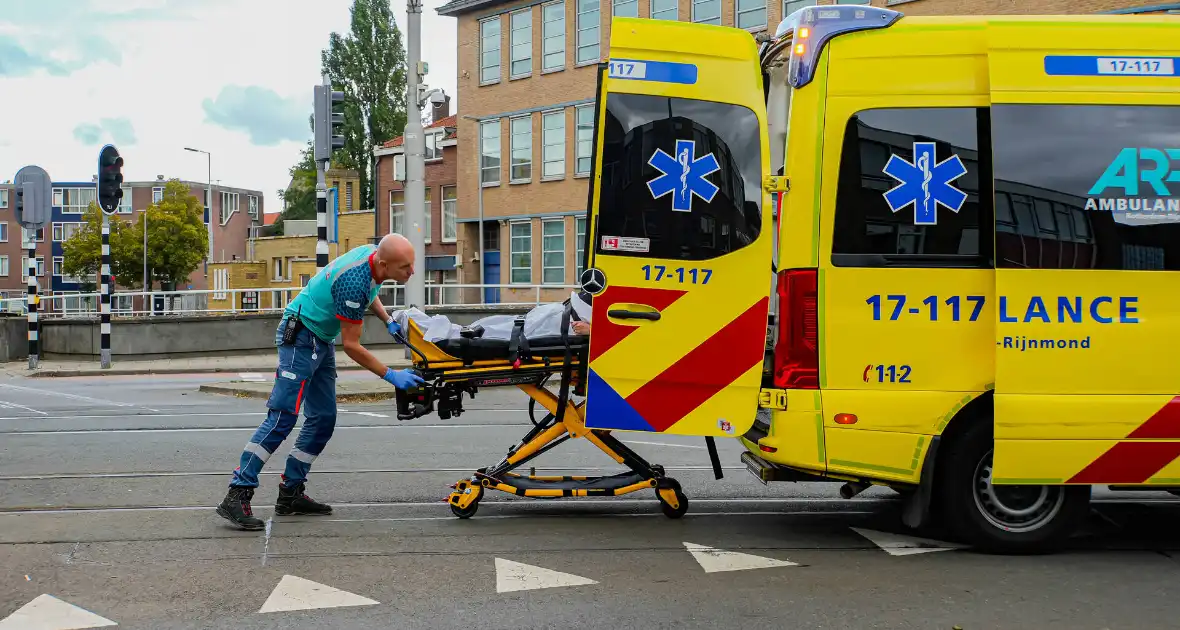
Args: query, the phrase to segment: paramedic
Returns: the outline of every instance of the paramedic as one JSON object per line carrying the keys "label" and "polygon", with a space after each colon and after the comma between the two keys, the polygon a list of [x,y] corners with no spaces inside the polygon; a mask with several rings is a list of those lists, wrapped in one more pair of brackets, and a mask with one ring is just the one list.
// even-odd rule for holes
{"label": "paramedic", "polygon": [[366,245],[350,250],[319,271],[285,309],[276,336],[278,362],[273,389],[267,402],[268,415],[243,449],[238,468],[234,469],[227,494],[216,513],[243,529],[261,529],[265,523],[252,515],[251,502],[261,468],[286,438],[296,422],[301,406],[305,406],[305,421],[287,459],[275,507],[275,514],[330,514],[332,508],[310,499],[303,489],[312,462],[321,454],[336,424],[336,370],[334,340],[339,333],[345,353],[357,363],[401,390],[421,384],[421,378],[409,370],[395,371],[385,366],[359,343],[366,307],[384,323],[391,336],[399,329],[377,297],[380,286],[389,279],[403,284],[413,274],[414,248],[404,236],[389,233],[376,246]]}

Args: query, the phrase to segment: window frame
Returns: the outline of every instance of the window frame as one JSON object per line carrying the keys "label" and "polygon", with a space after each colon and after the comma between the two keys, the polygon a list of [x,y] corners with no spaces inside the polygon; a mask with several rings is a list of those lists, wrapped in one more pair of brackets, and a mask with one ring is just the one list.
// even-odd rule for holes
{"label": "window frame", "polygon": [[[692,0],[690,10],[691,23],[702,24],[721,25],[722,12],[722,4],[721,0]],[[717,11],[716,16],[705,20],[698,18],[698,7],[711,3],[716,3]]]}
{"label": "window frame", "polygon": [[[532,285],[532,251],[533,239],[531,219],[509,221],[509,285],[516,285],[520,284],[527,285]],[[519,253],[515,248],[516,239],[525,239],[527,247]],[[523,266],[516,266],[515,259],[518,253],[526,257],[527,264]],[[514,233],[517,226],[527,226],[528,231],[527,235],[518,236]],[[527,273],[527,278],[523,281],[518,281],[515,276],[515,271],[522,270]]]}
{"label": "window frame", "polygon": [[[503,52],[502,48],[503,30],[500,15],[479,20],[479,78],[478,86],[493,85],[501,81],[503,73]],[[484,56],[494,49],[484,47],[493,39],[485,31],[485,27],[494,23],[496,27],[496,32],[494,36],[496,57],[495,65],[484,65]],[[495,70],[495,79],[485,79],[485,71]]]}
{"label": "window frame", "polygon": [[583,215],[575,218],[575,241],[576,245],[575,258],[575,273],[581,273],[585,266],[585,249],[586,231],[588,223],[588,218]]}
{"label": "window frame", "polygon": [[[440,234],[442,243],[457,243],[457,185],[452,185],[448,186],[444,185],[442,188],[442,225]],[[453,236],[447,237],[447,227],[449,224],[452,228]],[[448,199],[448,190],[452,196]]]}
{"label": "window frame", "polygon": [[[639,0],[611,0],[611,4],[612,16],[639,18]],[[634,15],[625,14],[621,14],[617,11],[620,5],[633,5],[634,9]]]}
{"label": "window frame", "polygon": [[[650,19],[666,20],[679,21],[679,4],[678,0],[662,0],[672,3],[672,7],[670,9],[664,8],[657,10],[655,4],[661,0],[650,0],[649,7],[649,13]],[[669,13],[667,12],[671,12],[672,16],[671,18],[663,17],[657,17],[657,15]]]}
{"label": "window frame", "polygon": [[[602,40],[601,9],[602,0],[575,0],[575,30],[574,34],[575,44],[575,67],[600,63],[602,56],[601,46]],[[595,40],[593,44],[582,44],[582,33],[590,33],[593,31]],[[583,20],[588,18],[593,13],[593,24],[589,26],[583,26]],[[582,11],[582,2],[593,3],[594,8]],[[587,51],[593,49],[593,57],[583,57],[583,49]]]}
{"label": "window frame", "polygon": [[[541,285],[565,285],[566,271],[566,248],[565,217],[555,217],[541,219],[542,229],[541,269],[542,273],[541,280]],[[561,246],[559,250],[546,248],[546,239],[561,238]],[[560,266],[546,265],[546,254],[559,254]],[[556,281],[551,281],[546,278],[546,272],[555,269],[560,269],[560,279]],[[559,225],[559,233],[555,235],[546,234],[546,226]]]}
{"label": "window frame", "polygon": [[[509,13],[509,81],[526,78],[532,75],[533,63],[533,35],[532,31],[533,21],[532,5]],[[515,36],[518,30],[526,33],[527,41],[520,44],[515,43]],[[527,71],[517,72],[515,68],[517,63],[527,63],[528,67]],[[517,27],[517,16],[526,16],[523,26]],[[522,46],[525,52],[524,56],[517,58],[517,46]]]}
{"label": "window frame", "polygon": [[[479,126],[480,174],[480,187],[497,187],[501,185],[503,161],[502,156],[502,126],[500,117],[495,119],[480,121]],[[484,160],[489,157],[487,150],[490,141],[483,131],[487,129],[495,129],[494,142],[494,157],[499,161],[495,167],[485,166]],[[490,172],[490,169],[495,169],[495,175],[494,179],[485,180],[486,173]]]}
{"label": "window frame", "polygon": [[10,273],[10,259],[8,254],[0,254],[0,277],[8,277]]}
{"label": "window frame", "polygon": [[[389,191],[389,233],[395,233],[406,235],[404,231],[405,225],[405,208],[404,189],[393,189]],[[395,213],[399,218],[399,230],[394,230],[394,219]],[[401,203],[394,203],[394,194],[401,194]]]}
{"label": "window frame", "polygon": [[[594,145],[594,125],[595,103],[579,105],[574,108],[575,130],[574,144],[575,142],[574,171],[574,177],[589,177],[592,171],[592,161]],[[589,119],[584,124],[580,119],[584,112]],[[580,164],[585,159],[586,169],[581,171]],[[586,150],[584,156],[581,152],[584,143]],[[581,138],[582,131],[586,132],[587,137]]]}
{"label": "window frame", "polygon": [[[542,38],[541,55],[541,74],[565,70],[567,61],[566,30],[566,5],[564,0],[559,0],[555,2],[548,2],[541,5]],[[559,12],[559,17],[547,18],[548,10],[556,6]],[[549,65],[549,56],[560,55],[560,63]],[[555,50],[547,52],[547,46],[551,42],[558,42]],[[558,24],[554,32],[550,32],[550,27],[554,24]]]}
{"label": "window frame", "polygon": [[[817,0],[783,0],[781,10],[782,8],[782,15],[784,18],[788,16],[792,13],[806,7],[817,6]],[[793,11],[788,12],[788,7],[796,4],[797,8]]]}
{"label": "window frame", "polygon": [[[734,0],[733,9],[733,23],[735,27],[752,32],[759,32],[767,29],[769,20],[769,11],[768,0],[750,0],[759,3],[757,7],[743,10],[739,8],[742,0]],[[761,16],[761,22],[748,26],[742,26],[740,23],[742,15],[747,15],[760,12]]]}
{"label": "window frame", "polygon": [[[566,178],[566,120],[567,116],[564,108],[556,110],[549,110],[541,112],[542,149],[541,172],[541,181],[559,181]],[[560,130],[552,132],[557,137],[557,142],[549,142],[550,130],[546,125],[546,121],[554,119],[561,120]],[[546,150],[552,146],[561,146],[560,159],[549,160],[546,156]],[[556,174],[546,174],[547,166],[551,163],[560,163],[560,172]]]}
{"label": "window frame", "polygon": [[9,188],[4,187],[0,187],[0,209],[7,209],[9,206]]}
{"label": "window frame", "polygon": [[424,206],[423,223],[424,244],[431,244],[432,216],[432,187],[425,185],[423,201]]}
{"label": "window frame", "polygon": [[[510,144],[509,184],[524,184],[532,181],[533,152],[533,123],[531,113],[509,118]],[[516,154],[517,150],[527,150],[527,156],[525,160],[518,164]],[[519,167],[526,170],[521,178],[516,176],[516,170]],[[518,123],[522,123],[525,128],[523,132],[518,132],[516,128]],[[522,146],[517,146],[518,137],[524,138]]]}

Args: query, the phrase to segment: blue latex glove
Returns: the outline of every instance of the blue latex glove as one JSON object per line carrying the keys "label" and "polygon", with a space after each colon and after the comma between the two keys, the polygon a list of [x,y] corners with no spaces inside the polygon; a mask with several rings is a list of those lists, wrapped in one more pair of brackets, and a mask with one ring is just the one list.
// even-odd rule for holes
{"label": "blue latex glove", "polygon": [[424,382],[419,375],[408,369],[396,371],[388,367],[383,379],[388,382],[396,388],[404,390],[411,389]]}
{"label": "blue latex glove", "polygon": [[391,318],[387,326],[387,330],[391,336],[395,336],[400,331],[400,327],[396,321],[396,320]]}

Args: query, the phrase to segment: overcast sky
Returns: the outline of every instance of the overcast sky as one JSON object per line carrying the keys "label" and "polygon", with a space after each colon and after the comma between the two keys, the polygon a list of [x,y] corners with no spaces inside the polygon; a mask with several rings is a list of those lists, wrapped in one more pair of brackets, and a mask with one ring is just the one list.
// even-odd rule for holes
{"label": "overcast sky", "polygon": [[[348,32],[352,0],[122,0],[114,4],[93,0],[0,0],[0,182],[12,180],[21,166],[39,164],[57,181],[90,181],[101,145],[114,141],[125,159],[124,176],[129,181],[154,180],[157,175],[200,181],[207,180],[206,155],[183,151],[186,146],[212,152],[212,178],[224,185],[262,190],[268,212],[281,209],[276,192],[289,182],[288,170],[311,135],[306,121],[312,110],[312,87],[320,81],[320,54],[331,32]],[[435,13],[445,0],[424,0],[422,58],[431,65],[426,82],[452,96],[452,112],[457,105],[455,90],[456,20]],[[392,0],[397,23],[405,39],[405,0]]]}

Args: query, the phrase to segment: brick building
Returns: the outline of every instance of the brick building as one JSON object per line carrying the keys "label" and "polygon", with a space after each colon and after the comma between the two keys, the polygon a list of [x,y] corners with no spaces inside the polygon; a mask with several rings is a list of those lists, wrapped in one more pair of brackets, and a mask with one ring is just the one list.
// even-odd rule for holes
{"label": "brick building", "polygon": [[[415,272],[424,274],[427,285],[427,302],[433,304],[478,301],[478,292],[463,297],[457,289],[447,289],[436,285],[459,283],[459,271],[466,261],[457,257],[458,226],[457,219],[459,209],[457,184],[458,150],[456,117],[450,114],[450,100],[447,96],[445,100],[432,109],[432,123],[425,127],[425,159],[424,174],[425,196],[427,210],[424,231],[426,268]],[[376,162],[378,207],[382,209],[378,216],[378,235],[393,232],[405,234],[407,229],[404,206],[405,159],[404,138],[400,136],[386,142],[374,151]],[[469,264],[476,262],[467,258]]]}
{"label": "brick building", "polygon": [[[814,4],[856,4],[889,7],[911,15],[949,14],[1088,13],[1154,7],[1155,11],[1180,10],[1180,4],[1138,0],[781,0],[452,0],[438,9],[440,15],[457,17],[457,89],[463,112],[458,121],[460,160],[456,178],[459,202],[458,255],[466,262],[478,257],[478,209],[484,216],[484,277],[487,283],[558,286],[575,283],[584,257],[585,210],[590,163],[596,64],[608,54],[611,15],[699,22],[741,27],[754,34],[773,30],[784,15]],[[462,283],[480,283],[479,267],[465,264],[459,275]],[[536,289],[506,290],[504,300],[535,299]],[[543,300],[561,299],[566,291],[544,290]]]}
{"label": "brick building", "polygon": [[[58,182],[53,184],[51,222],[35,234],[39,293],[44,296],[82,293],[82,279],[63,276],[61,267],[64,260],[62,245],[82,224],[82,217],[91,202],[96,200],[95,182]],[[245,257],[247,238],[253,225],[262,225],[264,208],[262,191],[214,185],[210,188],[207,183],[184,181],[196,198],[205,200],[205,221],[207,226],[211,209],[216,219],[213,230],[214,260],[230,260]],[[23,231],[15,216],[15,193],[12,184],[0,184],[0,299],[24,296],[27,289],[27,251],[24,247]],[[114,218],[132,222],[138,221],[137,215],[162,196],[167,179],[160,175],[155,181],[125,182],[123,186],[123,202]],[[95,298],[45,302],[40,310],[75,310],[86,308],[97,311]],[[176,289],[204,289],[209,286],[204,269],[199,269],[191,275],[187,284]],[[116,297],[112,310],[131,309],[131,302]],[[207,188],[212,194],[212,209],[207,192]]]}

